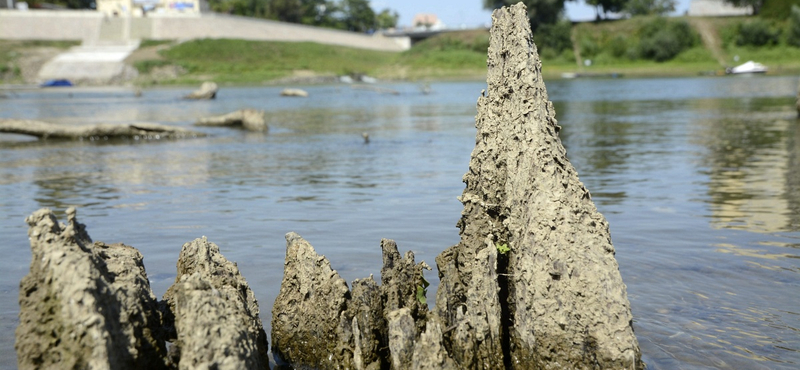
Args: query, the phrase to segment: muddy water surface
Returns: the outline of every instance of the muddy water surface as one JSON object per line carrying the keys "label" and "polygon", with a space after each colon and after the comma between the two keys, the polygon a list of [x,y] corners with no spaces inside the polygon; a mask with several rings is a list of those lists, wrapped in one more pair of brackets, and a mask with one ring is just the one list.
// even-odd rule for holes
{"label": "muddy water surface", "polygon": [[[62,216],[68,205],[79,206],[79,218],[96,241],[123,242],[141,249],[155,294],[162,295],[175,277],[175,264],[182,243],[204,235],[219,245],[228,259],[236,261],[259,299],[265,324],[281,281],[286,232],[295,231],[311,242],[347,280],[380,273],[380,238],[394,238],[402,251],[410,249],[432,266],[438,252],[459,240],[455,225],[460,213],[461,177],[466,170],[474,141],[475,101],[485,83],[432,83],[433,95],[423,95],[415,84],[390,85],[401,95],[384,95],[343,86],[310,87],[307,99],[279,98],[280,88],[222,88],[215,102],[185,102],[177,99],[192,89],[147,89],[139,99],[125,89],[10,91],[0,101],[0,118],[29,118],[68,124],[148,121],[187,126],[197,118],[250,107],[266,110],[271,129],[268,135],[205,127],[208,138],[177,141],[129,141],[39,142],[16,135],[0,135],[0,369],[14,369],[13,332],[16,326],[18,283],[31,263],[24,217],[40,207],[50,207]],[[621,272],[628,289],[643,357],[650,369],[796,369],[800,364],[800,125],[793,107],[797,80],[791,77],[565,80],[547,82],[569,156],[600,210],[609,220]],[[435,271],[428,274],[430,298],[437,282]],[[365,145],[361,132],[369,133],[371,141]]]}

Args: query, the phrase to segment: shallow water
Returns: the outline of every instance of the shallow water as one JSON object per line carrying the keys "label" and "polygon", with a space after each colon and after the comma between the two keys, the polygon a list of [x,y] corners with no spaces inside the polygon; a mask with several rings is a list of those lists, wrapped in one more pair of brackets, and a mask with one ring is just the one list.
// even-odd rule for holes
{"label": "shallow water", "polygon": [[[202,128],[210,137],[178,141],[37,142],[20,136],[0,134],[0,270],[0,369],[14,369],[13,332],[16,326],[18,282],[27,272],[30,259],[24,217],[40,207],[52,207],[63,220],[66,207],[77,205],[79,218],[95,241],[124,242],[142,251],[154,291],[161,296],[175,277],[175,265],[182,243],[204,235],[220,246],[227,259],[236,261],[258,298],[268,332],[270,311],[282,277],[285,232],[296,231],[312,243],[348,281],[380,271],[380,238],[395,238],[401,251],[409,250],[432,265],[438,252],[456,243],[463,175],[475,140],[475,102],[485,83],[432,83],[433,94],[425,96],[412,84],[390,85],[402,94],[389,96],[342,86],[308,87],[309,99],[279,98],[279,88],[223,88],[215,101],[184,102],[178,98],[190,90],[172,89],[145,90],[141,99],[124,89],[17,91],[0,100],[0,118],[30,118],[67,124],[150,121],[187,126],[197,118],[250,107],[266,110],[271,129],[267,135],[217,128]],[[569,80],[548,82],[569,157],[610,225],[622,276],[627,285],[644,360],[650,369],[796,369],[800,364],[800,125],[793,107],[798,79],[789,77],[669,79]],[[431,298],[437,281],[435,271],[428,274]],[[370,144],[365,144],[360,133],[369,132]]]}

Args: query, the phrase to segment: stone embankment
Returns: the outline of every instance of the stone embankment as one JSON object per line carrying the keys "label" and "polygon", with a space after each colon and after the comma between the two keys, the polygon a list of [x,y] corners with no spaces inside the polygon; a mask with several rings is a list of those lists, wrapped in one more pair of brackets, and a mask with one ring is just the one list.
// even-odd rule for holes
{"label": "stone embankment", "polygon": [[[561,145],[558,125],[541,76],[541,64],[533,41],[524,4],[494,11],[488,62],[488,88],[478,100],[476,144],[465,179],[459,243],[443,251],[436,259],[441,283],[429,311],[425,262],[416,262],[412,251],[401,255],[394,241],[382,239],[383,266],[379,283],[371,276],[349,284],[300,235],[288,233],[284,277],[272,311],[272,354],[279,365],[318,369],[644,369],[638,343],[633,331],[630,306],[614,255],[607,221],[597,210]],[[21,313],[16,345],[20,369],[54,366],[127,369],[162,368],[266,369],[267,342],[254,296],[234,264],[224,259],[215,245],[202,238],[182,246],[176,281],[160,302],[150,292],[140,254],[130,246],[93,243],[70,208],[67,225],[58,224],[50,210],[40,210],[29,217],[32,255],[31,271],[20,286]]]}

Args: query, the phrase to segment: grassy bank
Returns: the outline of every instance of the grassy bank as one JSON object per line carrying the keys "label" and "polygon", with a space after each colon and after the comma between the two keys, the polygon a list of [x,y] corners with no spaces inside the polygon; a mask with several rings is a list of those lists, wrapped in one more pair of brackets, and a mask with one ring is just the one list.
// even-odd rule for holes
{"label": "grassy bank", "polygon": [[[209,79],[224,83],[247,84],[260,84],[288,77],[365,74],[382,79],[407,80],[438,79],[481,79],[485,77],[485,65],[489,36],[488,31],[473,30],[441,34],[416,44],[408,51],[401,53],[380,52],[308,43],[289,43],[234,40],[197,40],[174,45],[146,46],[162,48],[156,58],[140,60],[134,64],[145,75],[138,83],[194,83]],[[723,74],[725,69],[750,60],[758,61],[768,66],[771,73],[800,73],[800,47],[793,46],[780,37],[764,45],[756,46],[741,42],[743,29],[753,22],[768,26],[769,33],[788,34],[789,21],[764,20],[758,17],[696,18],[683,17],[664,19],[653,17],[637,17],[631,19],[577,24],[564,28],[568,34],[560,37],[571,39],[559,49],[549,39],[560,35],[544,34],[533,35],[543,61],[543,74],[548,78],[560,77],[564,73],[579,73],[589,75],[620,74],[626,76],[683,76]],[[171,68],[172,74],[158,74],[165,68]]]}
{"label": "grassy bank", "polygon": [[[485,74],[486,50],[488,46],[488,31],[469,31],[444,37],[436,37],[416,45],[409,51],[402,53],[374,51],[304,42],[298,43],[236,40],[196,40],[168,46],[162,45],[147,46],[136,53],[153,56],[145,59],[134,54],[132,63],[143,76],[138,82],[144,84],[173,84],[194,83],[209,79],[224,83],[241,84],[261,84],[284,78],[319,76],[368,75],[383,79],[406,80],[462,78],[482,78]],[[149,49],[162,49],[154,54]]]}
{"label": "grassy bank", "polygon": [[[589,75],[620,74],[626,76],[687,76],[725,73],[724,69],[752,60],[768,65],[770,74],[800,74],[800,36],[794,36],[791,17],[784,19],[753,17],[697,18],[680,17],[665,19],[654,17],[636,17],[622,20],[559,25],[533,35],[543,62],[543,73],[546,78],[556,78],[565,73],[579,73]],[[195,40],[182,43],[146,40],[127,61],[138,69],[141,76],[135,83],[142,85],[165,84],[196,84],[207,79],[226,84],[263,84],[277,81],[308,82],[319,76],[367,75],[386,80],[484,79],[486,71],[486,52],[489,40],[488,30],[471,30],[441,34],[414,45],[410,50],[400,53],[374,51],[309,43],[270,42],[238,40]],[[26,80],[24,68],[33,69],[45,58],[77,43],[0,41],[0,76],[5,84]],[[48,52],[36,54],[35,50]]]}
{"label": "grassy bank", "polygon": [[35,79],[39,69],[46,61],[72,46],[78,45],[80,42],[72,41],[29,41],[7,40],[0,40],[0,83],[18,84],[30,82]]}

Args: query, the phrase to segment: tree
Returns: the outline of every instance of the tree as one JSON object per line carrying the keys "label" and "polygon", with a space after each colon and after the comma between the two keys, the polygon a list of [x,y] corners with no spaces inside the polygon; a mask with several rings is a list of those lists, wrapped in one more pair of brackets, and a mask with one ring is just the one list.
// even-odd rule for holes
{"label": "tree", "polygon": [[[525,4],[527,8],[531,24],[531,29],[535,32],[538,27],[543,24],[555,24],[561,19],[564,11],[564,5],[566,0],[522,0],[521,2]],[[483,3],[485,9],[493,10],[505,6],[516,4],[520,0],[484,0]]]}
{"label": "tree", "polygon": [[675,10],[676,0],[629,0],[623,10],[626,13],[632,16],[647,15],[663,15]]}
{"label": "tree", "polygon": [[302,10],[302,0],[272,0],[268,2],[268,17],[274,19],[285,22],[300,23],[302,16],[301,10]]}
{"label": "tree", "polygon": [[395,11],[394,12],[387,8],[381,11],[376,17],[376,25],[378,29],[386,29],[396,27],[399,18],[399,14]]}
{"label": "tree", "polygon": [[755,15],[759,14],[760,10],[764,3],[764,0],[724,0],[725,2],[730,4],[736,7],[744,7],[751,6],[753,10],[753,14]]}
{"label": "tree", "polygon": [[628,2],[628,0],[586,0],[586,4],[595,6],[598,19],[600,14],[600,12],[596,9],[602,9],[602,15],[603,13],[605,18],[608,13],[618,13],[622,11],[625,6]]}
{"label": "tree", "polygon": [[368,0],[341,0],[340,8],[344,15],[344,22],[347,30],[359,32],[365,32],[376,29],[376,15],[374,11],[370,6]]}
{"label": "tree", "polygon": [[790,21],[790,28],[788,33],[787,42],[791,45],[798,47],[800,47],[800,7],[796,6],[792,6],[791,10]]}

